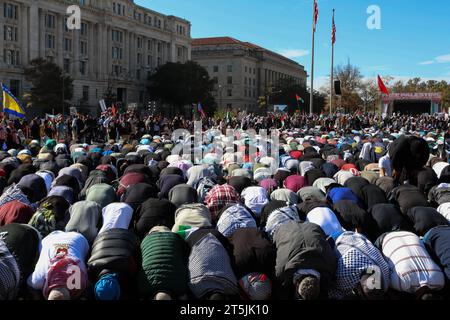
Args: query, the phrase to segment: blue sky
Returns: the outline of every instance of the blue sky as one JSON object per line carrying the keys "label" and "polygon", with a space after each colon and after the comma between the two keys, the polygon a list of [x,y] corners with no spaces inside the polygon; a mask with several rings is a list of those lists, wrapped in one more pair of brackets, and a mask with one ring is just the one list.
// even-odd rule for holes
{"label": "blue sky", "polygon": [[[400,79],[419,77],[426,79],[450,79],[450,0],[319,0],[319,18],[316,35],[315,88],[323,84],[330,71],[331,41],[331,9],[336,8],[337,41],[335,48],[335,64],[344,63],[349,59],[358,66],[366,77],[390,75]],[[136,3],[160,12],[184,18],[192,22],[192,37],[230,36],[243,41],[248,41],[285,55],[304,65],[309,75],[311,60],[311,40],[312,0],[135,0]],[[377,5],[381,10],[381,30],[371,30],[367,29],[367,8],[371,5]]]}

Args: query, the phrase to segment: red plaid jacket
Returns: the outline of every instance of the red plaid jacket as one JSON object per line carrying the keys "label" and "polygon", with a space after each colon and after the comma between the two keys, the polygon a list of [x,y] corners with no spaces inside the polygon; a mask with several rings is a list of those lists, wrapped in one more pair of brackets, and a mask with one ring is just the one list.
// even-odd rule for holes
{"label": "red plaid jacket", "polygon": [[231,186],[227,184],[223,185],[219,185],[210,190],[206,196],[205,201],[206,205],[210,211],[212,220],[215,222],[217,217],[219,213],[223,208],[229,204],[238,203],[240,198],[238,194],[235,189]]}

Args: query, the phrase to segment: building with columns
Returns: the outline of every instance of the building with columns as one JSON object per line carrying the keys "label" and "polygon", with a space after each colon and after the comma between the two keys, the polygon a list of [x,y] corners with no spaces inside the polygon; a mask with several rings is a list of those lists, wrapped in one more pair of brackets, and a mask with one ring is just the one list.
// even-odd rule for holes
{"label": "building with columns", "polygon": [[258,103],[258,98],[267,94],[277,83],[281,79],[290,79],[300,85],[306,86],[307,74],[303,66],[292,60],[269,50],[248,42],[243,42],[230,37],[218,37],[214,38],[206,38],[192,39],[192,59],[207,69],[210,76],[216,83],[214,95],[220,109],[228,108],[239,109],[254,112],[259,110]]}
{"label": "building with columns", "polygon": [[[174,16],[168,16],[137,5],[131,0],[0,0],[0,81],[10,87],[14,94],[20,98],[24,92],[30,88],[23,74],[25,69],[31,60],[40,57],[52,60],[74,79],[74,96],[71,102],[75,106],[92,106],[93,114],[99,111],[98,102],[109,89],[117,95],[117,100],[126,104],[135,103],[146,105],[148,101],[147,86],[148,77],[159,66],[168,62],[185,62],[191,59],[191,51],[190,22]],[[77,30],[69,30],[66,21],[70,15],[66,13],[68,7],[75,4],[81,8],[81,28]],[[52,106],[58,111],[61,106]]]}

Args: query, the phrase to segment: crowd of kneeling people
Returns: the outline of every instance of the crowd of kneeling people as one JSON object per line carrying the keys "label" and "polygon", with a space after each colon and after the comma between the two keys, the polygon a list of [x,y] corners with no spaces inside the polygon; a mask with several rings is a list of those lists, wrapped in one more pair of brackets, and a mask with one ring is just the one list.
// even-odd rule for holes
{"label": "crowd of kneeling people", "polygon": [[437,150],[443,139],[434,135],[334,135],[319,133],[309,135],[288,130],[282,133],[279,161],[260,148],[256,154],[248,154],[250,139],[241,133],[234,149],[218,159],[213,151],[194,161],[190,155],[178,155],[171,152],[178,141],[146,135],[138,143],[128,144],[111,142],[92,145],[47,141],[42,145],[36,140],[21,149],[0,152],[0,182],[3,192],[0,198],[0,300],[31,299],[66,300],[147,300],[255,300],[374,299],[447,299],[449,295],[450,267],[450,165]]}

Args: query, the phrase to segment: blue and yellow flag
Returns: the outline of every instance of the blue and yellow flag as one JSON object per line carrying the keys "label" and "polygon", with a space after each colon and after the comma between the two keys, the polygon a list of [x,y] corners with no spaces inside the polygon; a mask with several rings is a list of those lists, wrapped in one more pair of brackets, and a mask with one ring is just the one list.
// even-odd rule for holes
{"label": "blue and yellow flag", "polygon": [[8,114],[11,115],[21,118],[25,118],[25,112],[20,103],[18,100],[4,84],[1,85],[2,88],[3,94],[3,111]]}

